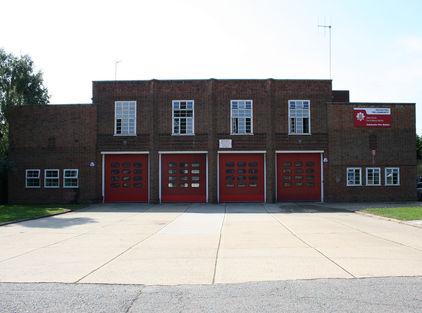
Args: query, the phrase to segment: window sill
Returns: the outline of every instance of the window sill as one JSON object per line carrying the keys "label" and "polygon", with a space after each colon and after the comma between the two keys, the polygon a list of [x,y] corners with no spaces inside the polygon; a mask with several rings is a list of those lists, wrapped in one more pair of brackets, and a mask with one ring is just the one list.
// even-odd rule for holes
{"label": "window sill", "polygon": [[27,186],[24,188],[29,189],[39,189],[42,187],[40,186],[37,187],[33,186],[35,187]]}
{"label": "window sill", "polygon": [[229,135],[234,136],[252,136],[255,134],[251,133],[232,133]]}
{"label": "window sill", "polygon": [[79,186],[63,186],[64,189],[79,189]]}
{"label": "window sill", "polygon": [[115,134],[112,136],[119,137],[135,137],[138,135],[136,134]]}
{"label": "window sill", "polygon": [[288,133],[289,136],[309,136],[313,134],[310,133]]}
{"label": "window sill", "polygon": [[178,134],[172,133],[171,136],[195,136],[194,132],[193,134]]}
{"label": "window sill", "polygon": [[45,189],[58,189],[61,187],[59,186],[53,187],[51,186],[44,186]]}

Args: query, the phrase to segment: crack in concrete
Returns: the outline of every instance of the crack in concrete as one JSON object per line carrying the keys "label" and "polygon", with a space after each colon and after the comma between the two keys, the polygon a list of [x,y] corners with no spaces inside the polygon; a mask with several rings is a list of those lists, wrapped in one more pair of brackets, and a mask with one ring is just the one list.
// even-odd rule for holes
{"label": "crack in concrete", "polygon": [[112,258],[98,267],[88,273],[77,280],[76,279],[75,283],[79,283],[79,282],[97,271],[115,260],[121,256],[152,237],[171,224],[175,221],[187,211],[191,206],[192,205],[188,205],[185,210],[174,219],[172,220],[162,227],[148,236],[130,246],[123,251]]}
{"label": "crack in concrete", "polygon": [[225,203],[224,208],[224,214],[220,230],[219,239],[216,253],[214,269],[213,273],[212,284],[215,284],[215,280],[216,276],[218,262],[220,247],[221,245],[222,233],[227,212],[227,206]]}
{"label": "crack in concrete", "polygon": [[354,278],[356,278],[356,276],[354,275],[346,269],[339,264],[323,253],[323,252],[316,248],[311,245],[307,242],[301,238],[294,232],[277,218],[270,212],[267,209],[266,204],[264,204],[264,208],[269,215],[274,219],[285,229],[290,233],[296,238],[312,249],[314,250],[341,269],[342,270],[349,275]]}

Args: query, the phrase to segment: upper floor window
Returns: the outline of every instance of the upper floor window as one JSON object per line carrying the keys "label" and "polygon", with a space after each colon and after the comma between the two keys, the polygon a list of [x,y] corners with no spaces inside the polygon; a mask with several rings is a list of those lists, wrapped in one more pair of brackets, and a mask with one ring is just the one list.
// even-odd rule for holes
{"label": "upper floor window", "polygon": [[41,187],[40,182],[40,170],[38,169],[27,169],[25,173],[26,175],[26,188],[39,188]]}
{"label": "upper floor window", "polygon": [[389,167],[391,168],[385,168],[385,185],[388,186],[396,186],[400,185],[400,170],[399,168],[395,168]]}
{"label": "upper floor window", "polygon": [[231,100],[231,134],[253,134],[253,100]]}
{"label": "upper floor window", "polygon": [[66,188],[77,188],[79,187],[78,182],[78,169],[64,169],[63,172],[63,187]]}
{"label": "upper floor window", "polygon": [[347,168],[347,186],[360,186],[362,185],[362,181],[361,168],[359,167],[355,168]]}
{"label": "upper floor window", "polygon": [[289,106],[289,134],[310,134],[310,100],[289,100],[288,104]]}
{"label": "upper floor window", "polygon": [[377,186],[381,185],[381,173],[380,175],[381,169],[379,168],[366,168],[366,185],[371,186]]}
{"label": "upper floor window", "polygon": [[60,187],[59,176],[59,170],[57,169],[45,169],[44,174],[44,187],[47,188],[58,188]]}
{"label": "upper floor window", "polygon": [[173,135],[194,135],[194,100],[172,100],[172,118],[173,122],[172,123]]}
{"label": "upper floor window", "polygon": [[115,135],[136,135],[136,101],[115,101]]}

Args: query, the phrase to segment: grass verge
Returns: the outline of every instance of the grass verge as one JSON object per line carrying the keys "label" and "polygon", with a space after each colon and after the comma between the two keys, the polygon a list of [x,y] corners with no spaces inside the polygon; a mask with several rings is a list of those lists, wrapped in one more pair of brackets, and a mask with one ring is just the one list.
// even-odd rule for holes
{"label": "grass verge", "polygon": [[385,208],[369,208],[364,210],[364,212],[385,217],[387,217],[405,221],[416,220],[422,220],[422,206],[420,207],[407,207]]}
{"label": "grass verge", "polygon": [[73,204],[59,204],[57,205],[52,204],[48,205],[0,205],[0,223],[10,222],[34,218],[62,213],[66,212],[83,207],[83,205]]}

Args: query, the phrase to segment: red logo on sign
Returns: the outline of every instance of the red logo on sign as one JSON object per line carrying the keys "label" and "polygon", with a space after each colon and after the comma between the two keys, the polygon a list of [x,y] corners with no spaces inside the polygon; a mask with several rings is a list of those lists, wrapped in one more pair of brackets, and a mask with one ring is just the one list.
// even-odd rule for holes
{"label": "red logo on sign", "polygon": [[391,112],[389,108],[354,108],[354,127],[391,127]]}

